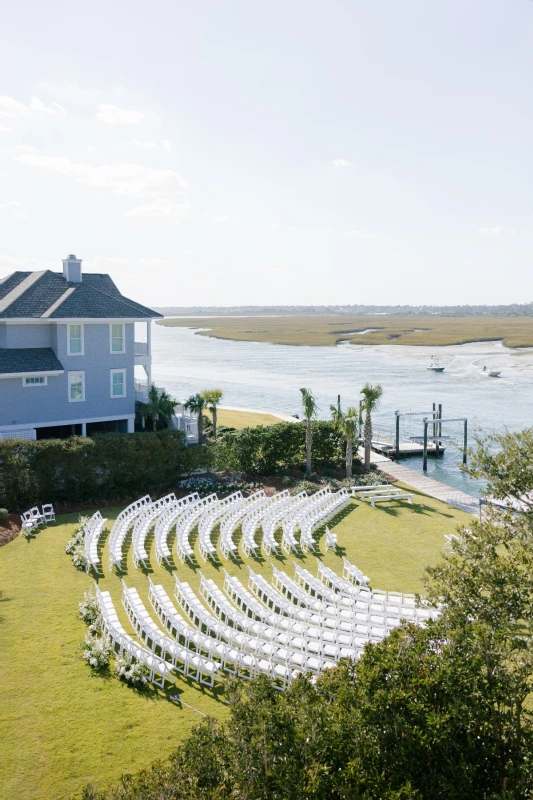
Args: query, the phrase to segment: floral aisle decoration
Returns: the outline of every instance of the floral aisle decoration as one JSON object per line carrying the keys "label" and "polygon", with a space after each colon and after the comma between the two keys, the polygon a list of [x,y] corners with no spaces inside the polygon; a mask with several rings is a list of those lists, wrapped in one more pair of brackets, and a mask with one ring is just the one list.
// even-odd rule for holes
{"label": "floral aisle decoration", "polygon": [[83,658],[94,670],[100,670],[108,666],[112,652],[112,648],[110,640],[107,634],[99,636],[95,631],[89,630],[85,638],[83,648]]}
{"label": "floral aisle decoration", "polygon": [[147,666],[134,661],[129,654],[125,654],[115,660],[115,672],[118,677],[129,685],[137,687],[145,686],[148,682],[149,671]]}

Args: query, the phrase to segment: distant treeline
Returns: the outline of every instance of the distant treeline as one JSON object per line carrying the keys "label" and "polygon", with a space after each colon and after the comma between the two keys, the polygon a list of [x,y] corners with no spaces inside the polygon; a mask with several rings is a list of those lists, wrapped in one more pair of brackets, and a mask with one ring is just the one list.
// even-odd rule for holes
{"label": "distant treeline", "polygon": [[523,304],[497,305],[416,306],[404,305],[391,306],[377,305],[281,306],[202,306],[180,307],[159,307],[155,309],[166,316],[227,316],[310,315],[373,315],[377,314],[390,315],[425,316],[431,315],[442,316],[473,316],[477,317],[488,316],[533,316],[533,302]]}

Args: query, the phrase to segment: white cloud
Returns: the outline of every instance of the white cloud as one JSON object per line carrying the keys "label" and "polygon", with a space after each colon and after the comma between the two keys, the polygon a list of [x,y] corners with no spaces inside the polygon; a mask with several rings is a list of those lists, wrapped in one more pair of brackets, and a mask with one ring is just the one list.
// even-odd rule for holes
{"label": "white cloud", "polygon": [[150,258],[145,259],[141,259],[140,262],[141,266],[144,267],[160,271],[178,270],[178,265],[174,264],[174,263],[164,259]]}
{"label": "white cloud", "polygon": [[346,159],[342,158],[338,159],[336,159],[332,162],[334,167],[337,168],[346,168],[353,167],[352,163]]}
{"label": "white cloud", "polygon": [[505,228],[504,226],[499,225],[491,227],[483,227],[477,230],[477,235],[487,235],[491,236],[506,235],[514,235],[515,231],[512,229]]}
{"label": "white cloud", "polygon": [[22,204],[18,201],[14,200],[11,200],[4,203],[0,204],[0,209],[10,208],[14,207],[18,207]]}
{"label": "white cloud", "polygon": [[126,142],[127,146],[135,147],[148,150],[153,149],[158,149],[158,144],[153,141],[143,141],[136,139],[131,139]]}
{"label": "white cloud", "polygon": [[53,103],[47,107],[39,98],[33,97],[28,104],[24,104],[12,97],[2,95],[0,98],[0,116],[14,119],[22,117],[27,117],[35,115],[51,115],[60,114],[62,115],[66,113],[65,109],[57,103]]}
{"label": "white cloud", "polygon": [[181,204],[167,198],[156,198],[154,202],[139,206],[125,213],[126,216],[135,217],[187,217],[190,210],[190,205],[186,203]]}
{"label": "white cloud", "polygon": [[12,257],[4,254],[0,254],[0,275],[6,275],[16,271],[37,271],[50,269],[57,271],[62,270],[61,258],[56,261],[43,260],[25,257]]}
{"label": "white cloud", "polygon": [[98,106],[98,110],[96,114],[96,119],[102,122],[115,125],[128,124],[134,124],[144,119],[144,115],[142,112],[138,111],[122,109],[112,104],[102,104]]}
{"label": "white cloud", "polygon": [[129,258],[122,258],[101,256],[97,256],[93,259],[89,259],[84,262],[85,266],[99,268],[108,268],[114,266],[120,266],[125,265],[129,263]]}
{"label": "white cloud", "polygon": [[1,123],[0,124],[0,132],[5,133],[11,133],[12,131],[13,130],[9,127]]}
{"label": "white cloud", "polygon": [[342,233],[343,237],[347,238],[368,239],[376,239],[376,233],[367,233],[359,231],[349,231]]}
{"label": "white cloud", "polygon": [[74,162],[67,158],[48,156],[33,152],[22,152],[14,156],[17,161],[27,166],[61,174],[72,178],[83,184],[99,188],[106,188],[118,195],[139,198],[146,198],[159,197],[173,191],[180,191],[187,188],[187,181],[174,171],[149,168],[129,162],[105,164],[98,166],[93,166],[79,162]]}
{"label": "white cloud", "polygon": [[277,223],[273,223],[271,226],[271,230],[274,232],[276,232],[280,230],[281,229],[281,225]]}
{"label": "white cloud", "polygon": [[172,148],[169,140],[161,140],[160,145],[156,141],[150,140],[145,141],[136,139],[130,139],[125,143],[129,146],[149,150],[158,149],[160,148],[170,152]]}
{"label": "white cloud", "polygon": [[194,255],[194,251],[190,249],[184,249],[184,251],[183,251],[185,255]]}
{"label": "white cloud", "polygon": [[8,155],[17,156],[24,153],[34,153],[38,152],[36,147],[32,146],[16,145],[18,146],[14,146],[6,148],[0,148],[0,154],[4,155]]}
{"label": "white cloud", "polygon": [[221,214],[222,215],[218,215],[214,216],[214,222],[222,224],[228,222],[228,216]]}

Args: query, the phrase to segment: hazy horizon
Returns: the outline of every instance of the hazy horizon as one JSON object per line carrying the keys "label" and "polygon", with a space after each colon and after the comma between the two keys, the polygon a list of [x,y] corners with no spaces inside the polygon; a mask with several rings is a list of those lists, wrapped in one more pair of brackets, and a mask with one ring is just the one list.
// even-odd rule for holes
{"label": "hazy horizon", "polygon": [[61,259],[71,252],[82,258],[86,271],[109,272],[122,292],[143,303],[160,307],[324,305],[500,305],[533,301],[533,203],[530,192],[533,43],[533,4],[524,0],[433,0],[333,3],[273,0],[268,6],[237,0],[224,4],[203,0],[193,3],[163,1],[153,8],[137,0],[84,6],[30,0],[3,12],[0,55],[3,78],[0,97],[0,278],[17,269],[61,269]]}

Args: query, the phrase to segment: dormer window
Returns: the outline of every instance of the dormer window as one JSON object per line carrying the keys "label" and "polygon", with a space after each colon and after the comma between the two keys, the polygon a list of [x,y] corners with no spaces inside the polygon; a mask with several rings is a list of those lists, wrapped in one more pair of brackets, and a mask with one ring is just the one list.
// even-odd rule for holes
{"label": "dormer window", "polygon": [[84,348],[83,347],[83,326],[80,324],[68,325],[68,355],[83,355]]}
{"label": "dormer window", "polygon": [[112,324],[110,327],[111,349],[111,353],[124,353],[125,351],[124,328],[124,324]]}

